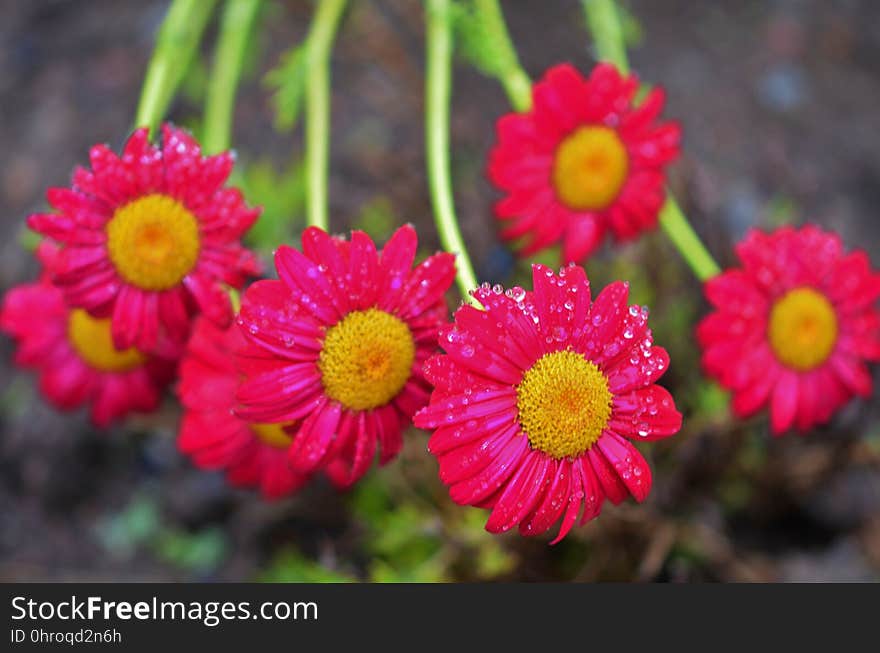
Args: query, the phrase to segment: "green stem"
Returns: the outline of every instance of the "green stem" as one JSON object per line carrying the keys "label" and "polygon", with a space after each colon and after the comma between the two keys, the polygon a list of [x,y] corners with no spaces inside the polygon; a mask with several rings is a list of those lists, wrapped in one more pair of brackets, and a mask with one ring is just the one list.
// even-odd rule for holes
{"label": "green stem", "polygon": [[[659,221],[662,228],[699,280],[704,281],[720,273],[720,268],[698,236],[682,211],[671,192],[667,189],[667,199],[659,214]],[[586,13],[588,25],[594,41],[598,58],[613,64],[625,75],[629,71],[624,37],[618,10],[615,0],[581,0]]]}
{"label": "green stem", "polygon": [[477,287],[476,276],[459,228],[455,213],[450,175],[449,140],[449,115],[452,55],[452,43],[449,0],[427,0],[426,7],[427,31],[426,42],[426,147],[428,180],[436,225],[444,248],[457,256],[457,283],[463,300],[474,303],[469,293]]}
{"label": "green stem", "polygon": [[147,70],[136,115],[135,127],[147,126],[153,134],[165,113],[178,88],[201,39],[202,34],[215,4],[215,0],[173,0],[158,34],[155,48]]}
{"label": "green stem", "polygon": [[721,270],[692,227],[670,191],[667,191],[667,198],[659,216],[660,225],[700,281],[705,281],[719,274]]}
{"label": "green stem", "polygon": [[230,147],[235,97],[241,73],[245,51],[254,21],[262,0],[227,0],[223,12],[211,75],[207,89],[204,117],[203,148],[207,153],[212,154],[226,150]]}
{"label": "green stem", "polygon": [[307,221],[310,226],[316,226],[326,231],[329,227],[328,212],[329,121],[330,113],[330,52],[340,18],[345,5],[345,0],[318,0],[308,38],[308,61],[309,71],[306,89],[306,105],[305,128],[307,179]]}
{"label": "green stem", "polygon": [[531,108],[532,98],[532,81],[521,65],[514,47],[498,0],[475,0],[475,7],[481,18],[485,28],[495,42],[501,65],[501,70],[498,77],[504,88],[509,100],[515,111],[520,112],[526,112]]}
{"label": "green stem", "polygon": [[581,0],[586,15],[588,26],[594,42],[598,59],[613,63],[623,75],[629,74],[629,68],[622,26],[615,0]]}

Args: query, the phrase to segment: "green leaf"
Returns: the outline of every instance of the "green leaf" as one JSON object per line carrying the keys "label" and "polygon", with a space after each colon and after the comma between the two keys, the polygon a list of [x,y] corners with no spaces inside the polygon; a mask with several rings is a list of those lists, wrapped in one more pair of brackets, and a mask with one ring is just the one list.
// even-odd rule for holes
{"label": "green leaf", "polygon": [[246,237],[248,243],[263,253],[269,253],[282,243],[292,243],[297,229],[304,223],[304,208],[306,187],[304,166],[298,160],[279,172],[270,161],[260,161],[245,166],[240,176],[236,181],[250,204],[262,207],[262,212],[259,219],[249,231]]}
{"label": "green leaf", "polygon": [[275,128],[279,131],[289,131],[295,125],[302,106],[308,74],[308,42],[307,40],[283,53],[277,66],[268,72],[264,78],[264,85],[273,92],[271,102],[275,112]]}

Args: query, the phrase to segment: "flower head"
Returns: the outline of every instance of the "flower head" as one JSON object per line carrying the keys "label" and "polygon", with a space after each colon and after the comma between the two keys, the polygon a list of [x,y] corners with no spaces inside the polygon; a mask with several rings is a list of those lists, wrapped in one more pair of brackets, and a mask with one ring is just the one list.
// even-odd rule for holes
{"label": "flower head", "polygon": [[229,324],[233,313],[224,284],[240,288],[247,277],[260,271],[255,257],[238,242],[257,217],[259,211],[247,208],[239,190],[223,187],[234,165],[231,152],[204,158],[196,141],[185,131],[165,124],[161,148],[149,144],[147,128],[136,129],[119,157],[105,145],[95,145],[90,152],[91,170],[79,168],[74,172],[72,188],[51,188],[46,195],[56,213],[30,215],[27,222],[32,229],[62,244],[56,267],[55,283],[63,290],[67,303],[100,318],[109,318],[114,344],[121,349],[135,346],[143,351],[178,354],[189,333],[191,317],[200,311],[219,325]]}
{"label": "flower head", "polygon": [[650,468],[631,442],[661,439],[678,432],[682,420],[668,391],[654,384],[669,365],[667,351],[653,345],[646,309],[627,305],[628,285],[620,282],[608,286],[591,303],[590,286],[583,269],[572,265],[555,273],[542,265],[533,265],[533,291],[482,287],[473,293],[486,310],[463,305],[455,314],[454,323],[441,333],[440,343],[446,353],[426,362],[426,377],[435,386],[429,405],[415,416],[416,426],[434,430],[428,449],[439,459],[441,480],[450,486],[450,496],[456,503],[492,509],[486,528],[491,532],[503,532],[517,525],[523,535],[540,535],[562,518],[556,542],[566,535],[580,515],[582,524],[598,515],[606,498],[616,504],[631,494],[639,502],[647,497],[651,484]]}
{"label": "flower head", "polygon": [[47,268],[38,282],[18,286],[6,292],[0,312],[0,329],[19,341],[15,361],[20,366],[35,369],[40,375],[40,390],[54,406],[64,410],[71,410],[85,404],[89,405],[93,422],[102,427],[132,411],[152,411],[158,406],[163,388],[173,376],[175,363],[144,354],[133,347],[118,351],[112,342],[109,319],[93,317],[81,309],[71,309],[66,305],[62,292],[51,283],[51,269],[58,254],[52,245],[45,243],[38,249],[38,256]]}
{"label": "flower head", "polygon": [[293,439],[288,452],[293,468],[304,475],[324,468],[336,485],[348,486],[364,474],[381,447],[380,464],[391,460],[402,447],[402,429],[427,401],[428,390],[421,365],[436,348],[438,329],[446,320],[445,293],[454,278],[454,260],[450,254],[435,254],[412,269],[417,243],[415,230],[407,225],[396,231],[380,253],[366,234],[353,231],[350,241],[332,237],[318,228],[309,228],[302,234],[303,252],[283,246],[276,251],[275,262],[280,280],[258,281],[245,292],[238,322],[250,344],[240,352],[239,361],[245,379],[238,391],[239,417],[252,422],[287,424]]}
{"label": "flower head", "polygon": [[266,498],[278,498],[295,492],[308,480],[308,476],[296,472],[290,467],[287,452],[293,438],[282,424],[265,424],[249,422],[235,416],[236,394],[241,378],[235,363],[234,353],[244,345],[245,341],[236,324],[222,330],[202,316],[196,320],[186,353],[181,363],[178,392],[184,411],[178,442],[180,450],[191,456],[197,466],[207,469],[223,469],[231,485],[243,487],[259,487]]}
{"label": "flower head", "polygon": [[635,76],[621,76],[611,64],[598,64],[586,80],[569,64],[553,66],[533,88],[533,108],[526,113],[505,115],[497,123],[498,142],[491,153],[488,171],[490,179],[506,196],[495,205],[496,217],[510,224],[500,232],[504,240],[525,240],[520,253],[529,255],[561,241],[564,262],[581,262],[599,246],[608,230],[619,240],[628,240],[655,226],[664,197],[664,167],[679,154],[680,129],[675,123],[660,123],[657,119],[664,106],[664,91],[655,87],[637,108],[632,101],[639,85]]}
{"label": "flower head", "polygon": [[823,423],[855,395],[869,396],[873,382],[864,362],[880,360],[880,313],[875,306],[880,293],[880,274],[873,272],[863,250],[845,254],[839,237],[810,225],[800,228],[784,227],[769,234],[753,229],[735,249],[743,267],[726,271],[705,283],[706,296],[716,310],[701,321],[696,334],[703,350],[702,363],[708,373],[733,392],[734,413],[744,418],[769,405],[773,433],[783,433],[793,426],[802,431]]}

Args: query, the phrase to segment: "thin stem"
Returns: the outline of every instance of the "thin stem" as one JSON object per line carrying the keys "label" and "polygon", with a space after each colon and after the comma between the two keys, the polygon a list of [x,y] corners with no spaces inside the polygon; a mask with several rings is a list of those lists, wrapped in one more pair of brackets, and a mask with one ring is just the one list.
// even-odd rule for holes
{"label": "thin stem", "polygon": [[595,46],[597,58],[614,64],[622,74],[628,74],[629,67],[624,36],[617,6],[614,0],[581,0],[586,14],[587,21]]}
{"label": "thin stem", "polygon": [[146,126],[154,133],[165,113],[178,88],[201,39],[202,34],[215,4],[215,0],[173,0],[158,34],[155,48],[147,70],[136,115],[135,127]]}
{"label": "thin stem", "polygon": [[457,255],[457,283],[463,300],[474,303],[469,293],[477,287],[476,276],[459,228],[455,213],[450,176],[449,137],[449,115],[452,55],[452,43],[449,0],[427,0],[426,7],[427,31],[426,42],[426,142],[428,178],[436,225],[445,250]]}
{"label": "thin stem", "polygon": [[330,52],[340,18],[345,5],[345,0],[319,0],[313,18],[308,38],[309,73],[307,82],[305,128],[307,179],[307,223],[327,231],[329,226],[328,215],[328,185],[330,94],[330,69],[329,62]]}
{"label": "thin stem", "polygon": [[241,73],[245,51],[254,21],[262,0],[227,0],[223,12],[211,76],[207,88],[204,118],[203,147],[206,152],[212,154],[226,150],[230,147],[235,97]]}
{"label": "thin stem", "polygon": [[[699,280],[704,281],[720,273],[720,268],[696,233],[670,191],[667,189],[667,199],[659,214],[659,221],[662,228]],[[624,37],[617,6],[615,0],[581,0],[587,15],[587,21],[595,44],[598,58],[613,63],[624,75],[629,71]]]}
{"label": "thin stem", "polygon": [[532,83],[530,78],[521,65],[514,47],[498,0],[475,0],[475,6],[483,21],[483,25],[491,35],[501,56],[501,71],[498,77],[504,88],[509,100],[515,111],[520,112],[528,111],[531,107],[532,99],[531,91]]}
{"label": "thin stem", "polygon": [[659,222],[664,231],[700,281],[705,281],[720,273],[720,268],[689,223],[687,219],[670,191],[667,191],[667,199],[659,214]]}

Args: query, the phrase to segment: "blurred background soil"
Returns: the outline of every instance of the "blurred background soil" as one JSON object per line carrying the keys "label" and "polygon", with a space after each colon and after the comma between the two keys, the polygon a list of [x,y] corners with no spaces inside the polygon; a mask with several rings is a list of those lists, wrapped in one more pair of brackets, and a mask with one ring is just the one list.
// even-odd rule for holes
{"label": "blurred background soil", "polygon": [[[659,232],[623,249],[606,248],[587,268],[596,289],[619,277],[632,282],[632,300],[650,305],[656,340],[671,351],[672,367],[663,380],[686,415],[681,434],[643,449],[654,469],[655,487],[645,505],[607,506],[600,518],[552,548],[546,538],[492,537],[481,529],[487,513],[453,506],[436,476],[436,463],[425,451],[426,434],[412,430],[402,457],[343,496],[319,481],[294,498],[267,504],[250,492],[229,490],[220,475],[197,470],[176,451],[174,440],[179,411],[171,394],[161,411],[99,433],[82,414],[60,415],[42,403],[31,376],[13,368],[11,340],[0,338],[0,580],[474,580],[869,581],[880,575],[880,401],[855,401],[828,426],[803,437],[771,438],[765,416],[738,423],[727,414],[725,394],[700,376],[692,329],[705,308],[698,285]],[[674,185],[697,229],[723,264],[733,263],[732,245],[751,226],[811,221],[840,232],[847,246],[866,248],[876,268],[880,258],[880,2],[799,0],[751,1],[629,0],[635,37],[632,64],[646,82],[663,84],[668,92],[667,115],[683,122],[686,152],[674,172]],[[36,274],[23,218],[43,208],[45,187],[67,184],[73,166],[87,162],[88,147],[100,141],[119,148],[131,126],[142,77],[166,2],[159,0],[0,0],[0,291],[29,280]],[[381,237],[406,220],[417,225],[425,252],[437,248],[424,176],[422,104],[423,52],[421,4],[415,0],[352,0],[333,58],[331,224],[338,232],[357,226]],[[301,133],[276,132],[263,76],[307,29],[312,5],[302,0],[269,3],[238,102],[234,140],[241,165],[239,177],[252,202],[267,205],[260,247],[266,255],[279,238],[296,244],[302,218]],[[461,63],[456,67],[452,132],[456,200],[482,281],[523,282],[525,271],[498,242],[489,207],[495,195],[482,175],[496,117],[509,110],[500,85]],[[594,61],[578,2],[503,2],[524,67],[535,77],[553,63],[568,60],[586,72]],[[214,28],[170,117],[196,129]]]}

